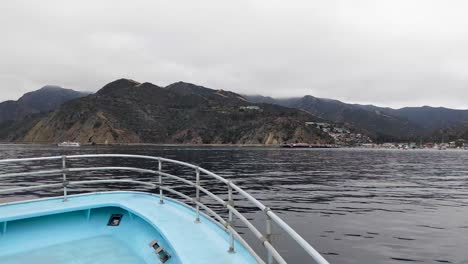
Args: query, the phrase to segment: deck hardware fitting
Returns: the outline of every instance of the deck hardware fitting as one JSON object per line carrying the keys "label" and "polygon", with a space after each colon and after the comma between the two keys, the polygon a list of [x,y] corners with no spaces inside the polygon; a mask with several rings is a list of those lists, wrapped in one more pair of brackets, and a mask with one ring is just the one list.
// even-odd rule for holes
{"label": "deck hardware fitting", "polygon": [[154,240],[150,242],[149,246],[153,248],[154,249],[156,254],[158,255],[161,262],[164,263],[171,258],[171,257],[164,248],[159,245],[157,240]]}
{"label": "deck hardware fitting", "polygon": [[123,216],[122,214],[112,214],[107,224],[109,226],[119,226]]}

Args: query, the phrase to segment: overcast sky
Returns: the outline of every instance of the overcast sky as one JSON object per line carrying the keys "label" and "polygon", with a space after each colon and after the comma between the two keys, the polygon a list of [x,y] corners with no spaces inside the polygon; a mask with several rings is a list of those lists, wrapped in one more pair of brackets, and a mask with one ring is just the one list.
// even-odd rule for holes
{"label": "overcast sky", "polygon": [[124,77],[164,86],[181,80],[219,89],[231,90],[239,93],[258,94],[280,97],[311,95],[358,103],[369,103],[391,107],[428,105],[468,109],[468,1],[446,0],[342,0],[303,0],[234,0],[187,1],[169,0],[82,0],[78,1],[56,0],[26,1],[17,0],[0,2],[0,31],[2,35],[0,43],[0,100],[16,99],[25,92],[37,89],[46,84],[54,84],[78,90],[95,91],[110,81]]}

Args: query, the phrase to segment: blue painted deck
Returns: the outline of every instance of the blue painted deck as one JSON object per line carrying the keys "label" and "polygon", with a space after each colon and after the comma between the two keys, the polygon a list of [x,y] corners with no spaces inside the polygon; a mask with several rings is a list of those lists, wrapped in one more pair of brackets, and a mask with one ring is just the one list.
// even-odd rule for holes
{"label": "blue painted deck", "polygon": [[[132,192],[110,192],[72,196],[69,196],[69,200],[63,203],[62,198],[55,198],[0,205],[0,263],[39,263],[40,257],[47,257],[47,252],[54,252],[56,259],[61,263],[142,263],[141,259],[129,253],[125,247],[116,240],[105,235],[93,237],[79,234],[73,242],[34,248],[30,248],[27,252],[5,255],[3,248],[11,247],[9,240],[9,222],[13,223],[17,220],[79,211],[91,208],[119,207],[143,219],[156,229],[171,249],[175,251],[177,257],[173,259],[185,263],[257,263],[254,259],[242,245],[236,241],[236,253],[232,254],[227,252],[229,245],[229,235],[216,224],[201,214],[201,223],[194,223],[195,213],[191,208],[166,198],[164,204],[159,204],[159,197],[151,194]],[[112,248],[118,251],[111,259],[107,257],[101,260],[94,258],[100,254],[92,253],[101,249]],[[2,229],[6,221],[6,233],[2,234]],[[70,235],[74,234],[76,230],[70,229]],[[15,245],[16,248],[22,245]]]}

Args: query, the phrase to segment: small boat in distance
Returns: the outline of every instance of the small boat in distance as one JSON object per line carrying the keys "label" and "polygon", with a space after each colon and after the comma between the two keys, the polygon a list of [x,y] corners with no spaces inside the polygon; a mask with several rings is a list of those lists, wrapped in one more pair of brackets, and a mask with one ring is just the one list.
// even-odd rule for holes
{"label": "small boat in distance", "polygon": [[282,148],[334,148],[338,147],[336,145],[322,144],[318,144],[300,143],[287,143],[279,145]]}
{"label": "small boat in distance", "polygon": [[80,143],[77,142],[65,141],[66,142],[58,143],[58,147],[80,147]]}
{"label": "small boat in distance", "polygon": [[290,144],[285,144],[281,145],[281,147],[286,148],[310,148],[311,146],[310,144],[306,143],[288,143]]}

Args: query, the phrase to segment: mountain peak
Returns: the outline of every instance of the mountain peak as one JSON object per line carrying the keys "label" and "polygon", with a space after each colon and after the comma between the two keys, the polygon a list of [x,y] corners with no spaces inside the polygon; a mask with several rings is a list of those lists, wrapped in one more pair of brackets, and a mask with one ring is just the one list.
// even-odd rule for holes
{"label": "mountain peak", "polygon": [[143,88],[162,88],[152,83],[148,82],[143,82],[145,83],[141,83],[134,86],[136,89],[136,87]]}
{"label": "mountain peak", "polygon": [[185,95],[192,94],[198,94],[203,96],[207,96],[212,94],[216,91],[215,90],[201,86],[190,83],[180,81],[166,86],[166,89],[173,91],[179,94]]}
{"label": "mountain peak", "polygon": [[80,92],[54,85],[47,85],[37,90],[26,93],[16,101],[8,101],[0,103],[0,122],[19,120],[29,115],[48,112],[55,109],[65,102],[88,95],[89,93]]}
{"label": "mountain peak", "polygon": [[179,81],[177,82],[176,82],[172,84],[168,85],[170,86],[175,85],[180,85],[193,86],[197,86],[202,87],[200,86],[189,82]]}
{"label": "mountain peak", "polygon": [[122,78],[117,80],[116,80],[107,84],[97,92],[95,93],[98,95],[107,95],[116,92],[124,90],[141,84],[138,82],[130,79]]}
{"label": "mountain peak", "polygon": [[55,91],[64,89],[67,89],[57,85],[46,85],[37,90],[38,91]]}
{"label": "mountain peak", "polygon": [[[88,93],[84,93],[54,85],[47,85],[37,90],[26,93],[18,99],[18,103],[34,105],[39,110],[43,110],[47,111],[51,109],[43,109],[43,104],[42,102],[50,101],[49,105],[52,107],[53,104],[54,106],[56,101],[61,103],[67,100],[83,96]],[[36,105],[38,104],[42,105],[42,106]]]}
{"label": "mountain peak", "polygon": [[214,98],[212,97],[225,98],[235,98],[236,100],[247,101],[243,96],[236,93],[230,91],[226,91],[222,89],[215,90],[215,89],[208,88],[190,83],[180,81],[167,86],[166,89],[170,90],[181,95],[191,95],[193,94],[204,97],[209,97]]}
{"label": "mountain peak", "polygon": [[180,81],[166,86],[166,90],[167,89],[181,95],[191,95],[193,94],[198,95],[203,97],[207,97],[215,95],[217,92],[217,90],[212,89],[197,85],[190,83]]}

